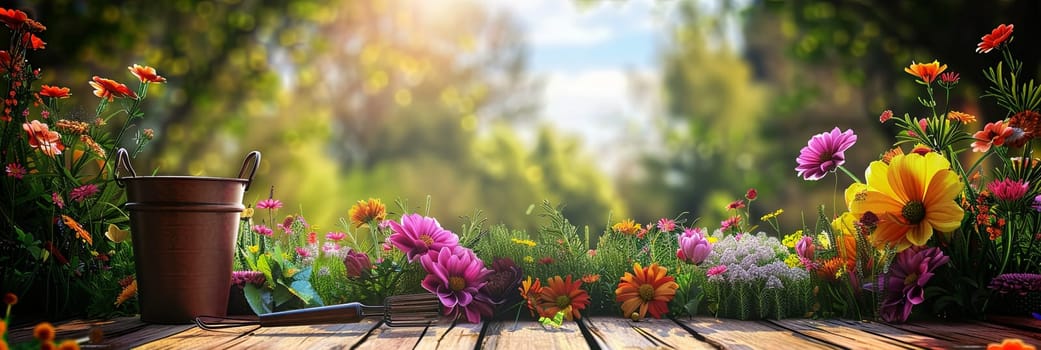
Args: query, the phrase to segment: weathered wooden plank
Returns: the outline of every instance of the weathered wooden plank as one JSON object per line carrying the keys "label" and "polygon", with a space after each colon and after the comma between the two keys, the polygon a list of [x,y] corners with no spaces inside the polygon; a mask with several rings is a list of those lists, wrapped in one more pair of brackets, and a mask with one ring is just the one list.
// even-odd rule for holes
{"label": "weathered wooden plank", "polygon": [[1007,338],[1019,338],[1030,344],[1041,344],[1041,334],[1034,332],[1025,331],[994,324],[955,322],[919,322],[921,323],[895,324],[891,326],[908,331],[950,340],[961,345],[974,345],[985,346],[990,343],[998,343]]}
{"label": "weathered wooden plank", "polygon": [[851,349],[923,349],[924,347],[906,343],[899,340],[859,329],[846,325],[838,325],[822,321],[809,319],[785,319],[783,320],[771,320],[770,322],[781,327],[806,336]]}
{"label": "weathered wooden plank", "polygon": [[100,349],[104,348],[109,349],[127,349],[137,347],[184,331],[195,326],[191,325],[147,325],[147,326],[126,334],[106,335],[103,341],[99,344],[93,344],[89,347],[84,346],[83,349]]}
{"label": "weathered wooden plank", "polygon": [[458,322],[448,327],[443,328],[441,327],[432,328],[420,341],[414,349],[415,350],[442,349],[474,349],[480,337],[481,330],[485,327],[486,323],[475,324]]}
{"label": "weathered wooden plank", "polygon": [[637,322],[628,319],[617,317],[587,317],[582,320],[600,348],[610,349],[659,348],[682,349],[716,349],[712,344],[698,340],[694,335],[672,320],[648,319]]}
{"label": "weathered wooden plank", "polygon": [[566,321],[561,328],[546,327],[534,321],[489,321],[486,326],[485,335],[481,343],[481,348],[489,349],[512,350],[557,349],[590,349],[579,328],[578,323]]}
{"label": "weathered wooden plank", "polygon": [[141,345],[138,349],[152,350],[169,349],[183,349],[187,348],[204,349],[209,349],[225,347],[227,343],[244,336],[256,328],[255,326],[231,328],[216,330],[205,330],[197,327],[193,327],[181,332],[150,342]]}
{"label": "weathered wooden plank", "polygon": [[[108,320],[73,320],[55,325],[56,339],[60,340],[73,339],[84,343],[83,348],[96,349],[125,349],[166,337],[193,327],[192,325],[160,325],[141,322],[138,317],[121,317]],[[32,340],[32,331],[35,325],[12,330],[8,336],[12,343],[18,343]],[[103,335],[103,340],[99,343],[88,343],[88,335],[93,328],[99,328]]]}
{"label": "weathered wooden plank", "polygon": [[431,349],[444,348],[448,349],[473,348],[476,344],[483,324],[454,323],[451,319],[446,318],[428,327],[390,327],[383,325],[373,330],[356,348],[381,350],[386,349],[421,348]]}
{"label": "weathered wooden plank", "polygon": [[261,328],[244,336],[236,338],[224,344],[220,348],[262,349],[349,349],[359,342],[374,329],[377,327],[378,321],[374,319],[367,319],[357,323],[324,325],[277,327]]}
{"label": "weathered wooden plank", "polygon": [[1041,320],[1032,317],[992,315],[987,317],[987,322],[1008,326],[1014,328],[1018,328],[1030,330],[1037,332],[1041,332]]}
{"label": "weathered wooden plank", "polygon": [[834,325],[838,327],[846,327],[855,329],[896,340],[907,344],[930,349],[945,349],[956,348],[962,345],[959,342],[937,334],[921,334],[894,327],[890,325],[881,323],[866,321],[836,320],[824,320],[822,322]]}
{"label": "weathered wooden plank", "polygon": [[779,327],[769,323],[754,321],[745,321],[729,319],[720,319],[704,317],[689,319],[679,319],[678,322],[705,338],[707,342],[724,349],[833,349],[838,347]]}

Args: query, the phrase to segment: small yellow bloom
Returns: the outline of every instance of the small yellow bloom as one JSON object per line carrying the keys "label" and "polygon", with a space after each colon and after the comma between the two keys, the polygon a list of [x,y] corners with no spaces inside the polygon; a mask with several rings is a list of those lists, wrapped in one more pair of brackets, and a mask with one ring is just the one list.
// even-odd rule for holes
{"label": "small yellow bloom", "polygon": [[260,248],[259,245],[252,245],[248,247],[248,248],[251,253],[255,254],[259,253]]}
{"label": "small yellow bloom", "polygon": [[786,247],[794,249],[797,243],[802,237],[802,232],[803,231],[799,230],[791,234],[787,235],[783,238],[782,243]]}
{"label": "small yellow bloom", "polygon": [[527,263],[534,263],[534,259],[531,255],[523,257],[523,260]]}
{"label": "small yellow bloom", "polygon": [[711,244],[714,244],[718,242],[718,238],[713,236],[710,236],[705,239]]}
{"label": "small yellow bloom", "polygon": [[784,261],[787,266],[791,268],[794,268],[800,266],[801,262],[797,254],[788,254],[785,259]]}
{"label": "small yellow bloom", "polygon": [[254,208],[250,207],[249,208],[245,208],[240,214],[240,219],[244,220],[252,218],[254,214]]}
{"label": "small yellow bloom", "polygon": [[285,276],[287,277],[291,277],[295,275],[295,274],[299,272],[299,270],[295,268],[291,268],[287,270],[286,269]]}
{"label": "small yellow bloom", "polygon": [[817,240],[823,249],[830,249],[831,247],[831,242],[829,237],[825,232],[821,232],[821,233],[817,235]]}
{"label": "small yellow bloom", "polygon": [[105,235],[109,240],[115,243],[120,243],[126,240],[129,235],[129,230],[120,229],[117,225],[113,224],[109,224],[108,229]]}
{"label": "small yellow bloom", "polygon": [[766,221],[774,218],[778,216],[783,213],[783,209],[779,209],[771,213],[766,214],[761,217],[761,221]]}
{"label": "small yellow bloom", "polygon": [[525,240],[514,238],[512,238],[511,241],[519,245],[526,245],[530,247],[532,247],[536,246],[536,242],[535,242],[531,240]]}

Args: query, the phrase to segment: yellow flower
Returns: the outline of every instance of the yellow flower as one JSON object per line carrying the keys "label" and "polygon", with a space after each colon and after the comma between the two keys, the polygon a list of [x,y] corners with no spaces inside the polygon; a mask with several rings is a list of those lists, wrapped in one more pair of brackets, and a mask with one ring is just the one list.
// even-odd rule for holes
{"label": "yellow flower", "polygon": [[856,216],[849,212],[845,212],[837,218],[833,220],[831,224],[834,233],[838,236],[839,234],[852,235],[856,235],[856,228],[855,223],[858,221]]}
{"label": "yellow flower", "polygon": [[533,257],[529,255],[530,256],[524,256],[523,259],[526,263],[534,263],[534,259]]}
{"label": "yellow flower", "polygon": [[766,221],[774,218],[778,216],[783,213],[783,209],[779,209],[771,213],[766,214],[761,217],[761,221]]}
{"label": "yellow flower", "polygon": [[255,254],[259,253],[260,248],[259,245],[252,245],[248,247],[248,248],[251,253]]}
{"label": "yellow flower", "polygon": [[349,210],[348,214],[355,227],[360,227],[372,221],[381,221],[385,219],[386,215],[386,209],[383,203],[378,199],[371,198],[365,201],[359,201],[353,206]]}
{"label": "yellow flower", "polygon": [[530,247],[532,247],[536,246],[536,242],[535,242],[531,240],[525,240],[514,238],[510,240],[514,243],[521,245],[526,245]]}
{"label": "yellow flower", "polygon": [[787,266],[791,268],[798,267],[801,263],[799,258],[798,255],[794,254],[788,254],[785,259],[784,261]]}
{"label": "yellow flower", "polygon": [[718,242],[718,238],[713,236],[710,236],[705,239],[711,244],[716,244],[714,243]]}
{"label": "yellow flower", "polygon": [[947,65],[945,64],[941,66],[937,60],[931,63],[916,63],[912,62],[911,66],[905,68],[905,72],[913,75],[917,77],[926,84],[928,84],[935,80],[941,73],[947,69]]}
{"label": "yellow flower", "polygon": [[240,214],[240,219],[244,219],[243,220],[252,218],[254,214],[254,208],[250,207],[249,208],[245,208]]}
{"label": "yellow flower", "polygon": [[111,241],[116,243],[120,243],[126,240],[129,235],[129,230],[123,230],[114,224],[110,224],[107,231],[105,235]]}
{"label": "yellow flower", "polygon": [[801,238],[803,234],[802,230],[797,230],[791,234],[787,235],[783,238],[782,243],[786,247],[794,249],[797,243]]}
{"label": "yellow flower", "polygon": [[637,223],[631,219],[627,219],[613,225],[612,229],[620,233],[630,235],[634,235],[641,230],[641,224]]}
{"label": "yellow flower", "polygon": [[[853,191],[850,210],[857,218],[870,211],[879,218],[876,229],[868,238],[877,247],[890,246],[900,251],[913,245],[920,246],[926,244],[935,231],[949,232],[959,228],[964,214],[963,210],[954,199],[961,191],[962,185],[956,174],[949,169],[950,163],[942,156],[932,151],[923,155],[914,153],[894,156],[889,164],[879,161],[872,162],[868,171],[867,184],[861,188]],[[846,192],[848,201],[852,186]]]}
{"label": "yellow flower", "polygon": [[831,241],[829,237],[825,232],[822,232],[817,235],[817,241],[823,249],[830,249],[831,245]]}

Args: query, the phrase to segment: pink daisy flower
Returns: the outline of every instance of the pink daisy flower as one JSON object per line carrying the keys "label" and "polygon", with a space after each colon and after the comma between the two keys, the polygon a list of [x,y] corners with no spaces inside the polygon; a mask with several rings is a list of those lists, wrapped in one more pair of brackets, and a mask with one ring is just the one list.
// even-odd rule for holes
{"label": "pink daisy flower", "polygon": [[256,208],[261,209],[277,209],[282,208],[283,204],[280,200],[269,198],[257,203]]}
{"label": "pink daisy flower", "polygon": [[335,241],[339,241],[345,238],[346,234],[343,232],[328,232],[325,237],[329,240]]}
{"label": "pink daisy flower", "polygon": [[819,180],[845,163],[845,157],[844,152],[855,144],[857,137],[850,128],[843,132],[836,126],[832,131],[815,135],[808,141],[808,145],[801,149],[797,160],[798,166],[794,169],[806,180]]}
{"label": "pink daisy flower", "polygon": [[391,221],[390,225],[394,233],[389,236],[390,243],[402,251],[405,252],[410,262],[430,252],[435,254],[443,248],[455,249],[458,245],[458,236],[450,231],[443,229],[436,219],[422,216],[417,214],[403,215],[400,223]]}
{"label": "pink daisy flower", "polygon": [[7,176],[16,178],[17,179],[21,179],[27,174],[27,170],[21,165],[17,163],[11,163],[6,165],[5,170]]}
{"label": "pink daisy flower", "polygon": [[88,184],[73,189],[69,194],[70,198],[79,203],[99,192],[98,187],[94,184]]}

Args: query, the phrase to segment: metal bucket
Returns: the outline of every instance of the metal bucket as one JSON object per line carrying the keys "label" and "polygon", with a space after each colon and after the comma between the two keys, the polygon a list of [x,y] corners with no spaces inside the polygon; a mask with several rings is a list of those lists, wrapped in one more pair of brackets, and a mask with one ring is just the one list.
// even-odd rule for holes
{"label": "metal bucket", "polygon": [[184,176],[137,176],[131,165],[126,149],[119,149],[117,167],[124,169],[130,176],[117,177],[116,182],[127,189],[127,209],[129,213],[136,268],[141,321],[170,324],[192,323],[198,315],[226,315],[232,267],[244,192],[249,188],[261,158],[260,152],[254,151],[247,155],[237,178],[227,178]]}

